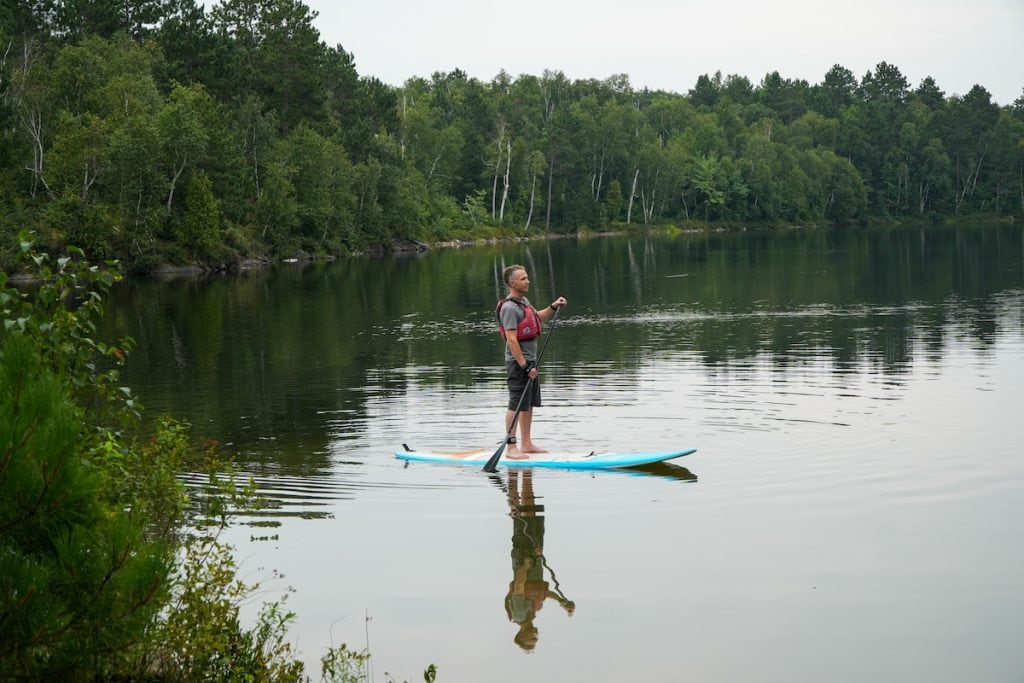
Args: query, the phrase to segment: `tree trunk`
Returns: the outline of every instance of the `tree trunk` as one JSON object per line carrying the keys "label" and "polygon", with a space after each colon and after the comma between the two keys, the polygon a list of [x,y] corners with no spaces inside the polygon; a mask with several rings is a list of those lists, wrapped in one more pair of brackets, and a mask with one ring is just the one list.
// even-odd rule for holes
{"label": "tree trunk", "polygon": [[492,221],[495,220],[497,213],[497,190],[503,151],[502,144],[504,135],[503,129],[499,128],[499,134],[497,142],[497,156],[496,156],[493,176],[491,204]]}
{"label": "tree trunk", "polygon": [[511,141],[509,140],[505,142],[507,146],[506,155],[506,167],[504,177],[504,182],[503,193],[500,206],[499,217],[499,222],[503,222],[504,218],[504,213],[510,189],[510,174],[511,152]]}
{"label": "tree trunk", "polygon": [[981,167],[984,159],[987,154],[988,145],[986,142],[985,148],[981,156],[978,161],[976,168],[975,168],[973,181],[971,191],[972,195],[975,192],[978,178],[980,174]]}
{"label": "tree trunk", "polygon": [[529,183],[529,211],[526,212],[526,223],[521,230],[524,235],[529,228],[529,222],[532,217],[534,217],[534,198],[537,193],[537,172]]}
{"label": "tree trunk", "polygon": [[86,162],[83,178],[81,197],[84,201],[85,200],[89,191],[97,178],[99,174],[99,167],[94,158]]}
{"label": "tree trunk", "polygon": [[645,225],[650,224],[653,220],[653,215],[656,204],[656,187],[658,178],[660,174],[660,170],[655,172],[650,193],[649,202],[645,192],[642,190],[641,195]]}
{"label": "tree trunk", "polygon": [[433,173],[434,173],[439,162],[442,156],[439,153],[435,158],[432,163],[426,179],[428,184],[432,178]]}
{"label": "tree trunk", "polygon": [[403,92],[402,98],[400,118],[401,125],[400,126],[399,142],[400,154],[400,158],[403,162],[405,159],[406,145],[405,137],[406,127],[405,125],[407,116],[407,95]]}
{"label": "tree trunk", "polygon": [[631,214],[634,200],[636,196],[636,190],[639,173],[639,167],[635,173],[631,188],[628,204],[627,213],[627,225],[631,224]]}
{"label": "tree trunk", "polygon": [[[30,196],[35,198],[38,187],[41,185],[52,200],[56,198],[44,177],[44,131],[41,107],[24,100],[24,87],[41,53],[41,49],[34,40],[25,40],[22,46],[20,62],[12,65],[12,70],[21,77],[15,78],[8,92],[4,94],[5,100],[11,102],[18,115],[18,120],[31,141],[32,153],[32,165],[25,168],[33,175]],[[10,42],[2,60],[6,63],[11,47]]]}
{"label": "tree trunk", "polygon": [[135,218],[135,225],[137,229],[140,224],[141,208],[143,200],[143,180],[140,175],[139,182],[139,189],[137,193],[136,209]]}
{"label": "tree trunk", "polygon": [[[254,123],[252,127],[252,143],[251,152],[254,176],[255,196],[257,202],[261,201],[261,194],[259,170],[257,147],[257,127]],[[248,141],[248,130],[246,136]]]}
{"label": "tree trunk", "polygon": [[499,169],[495,168],[495,172],[493,176],[492,187],[492,198],[491,203],[492,217],[492,221],[496,218],[497,210],[496,202],[496,198],[498,183],[498,170]]}
{"label": "tree trunk", "polygon": [[645,191],[641,190],[642,211],[645,225],[649,225],[652,220],[655,203],[655,191],[652,189],[649,200]]}
{"label": "tree trunk", "polygon": [[548,179],[547,202],[545,228],[546,232],[550,232],[551,213],[554,169],[555,159],[555,155],[552,154],[549,164]]}
{"label": "tree trunk", "polygon": [[38,187],[41,185],[52,199],[56,198],[45,179],[44,170],[44,156],[45,152],[43,127],[42,122],[42,113],[38,110],[24,110],[21,116],[22,124],[32,143],[32,166],[25,168],[32,173],[33,181],[30,194],[34,199]]}
{"label": "tree trunk", "polygon": [[168,213],[171,211],[173,198],[175,192],[176,184],[185,167],[184,161],[181,166],[176,171],[172,179],[169,194],[166,205],[166,209]]}

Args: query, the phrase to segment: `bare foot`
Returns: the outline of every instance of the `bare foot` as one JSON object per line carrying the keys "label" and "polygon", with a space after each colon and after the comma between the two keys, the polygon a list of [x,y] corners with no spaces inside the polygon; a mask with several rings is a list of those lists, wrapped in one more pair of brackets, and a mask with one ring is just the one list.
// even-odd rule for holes
{"label": "bare foot", "polygon": [[544,449],[537,446],[531,442],[528,444],[524,443],[521,450],[525,453],[547,453],[548,451]]}
{"label": "bare foot", "polygon": [[528,454],[514,447],[510,447],[507,451],[506,456],[507,458],[517,460],[526,459],[530,458]]}

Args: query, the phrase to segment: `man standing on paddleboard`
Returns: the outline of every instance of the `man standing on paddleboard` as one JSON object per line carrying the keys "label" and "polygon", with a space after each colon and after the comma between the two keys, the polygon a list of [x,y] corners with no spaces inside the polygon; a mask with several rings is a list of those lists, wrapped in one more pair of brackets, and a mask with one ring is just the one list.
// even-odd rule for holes
{"label": "man standing on paddleboard", "polygon": [[[537,338],[541,331],[542,323],[549,321],[555,314],[556,310],[567,303],[566,299],[560,296],[547,307],[538,311],[530,303],[526,296],[530,286],[530,281],[526,269],[520,265],[511,265],[503,270],[503,277],[508,289],[508,295],[499,301],[496,309],[499,331],[505,341],[505,360],[509,400],[505,423],[507,433],[511,433],[507,457],[513,459],[527,459],[530,453],[547,452],[533,443],[531,436],[532,408],[541,405],[540,387],[537,368]],[[517,406],[519,410],[517,424],[519,435],[518,441],[512,429],[512,424],[516,417]]]}

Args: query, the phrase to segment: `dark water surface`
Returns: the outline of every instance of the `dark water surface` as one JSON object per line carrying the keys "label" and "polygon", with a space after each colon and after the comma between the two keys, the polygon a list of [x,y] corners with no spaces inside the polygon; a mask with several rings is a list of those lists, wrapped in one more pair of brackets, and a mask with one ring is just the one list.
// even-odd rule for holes
{"label": "dark water surface", "polygon": [[[1024,446],[1024,240],[1020,226],[967,228],[765,232],[723,235],[550,241],[446,251],[399,259],[355,259],[198,281],[132,282],[116,292],[107,332],[132,335],[138,343],[126,375],[152,415],[166,412],[192,421],[196,434],[223,442],[274,505],[231,531],[244,572],[253,578],[281,570],[298,618],[292,632],[314,675],[324,646],[343,642],[371,650],[374,679],[418,680],[427,663],[437,663],[441,681],[616,681],[620,680],[779,681],[1024,681]],[[501,266],[516,262],[531,270],[533,302],[544,305],[557,293],[568,298],[542,367],[545,405],[534,419],[537,442],[557,449],[648,450],[695,446],[700,451],[663,468],[637,473],[578,473],[538,470],[515,481],[463,468],[404,464],[391,455],[403,442],[420,447],[497,445],[503,427],[504,395],[500,344],[491,319]]]}

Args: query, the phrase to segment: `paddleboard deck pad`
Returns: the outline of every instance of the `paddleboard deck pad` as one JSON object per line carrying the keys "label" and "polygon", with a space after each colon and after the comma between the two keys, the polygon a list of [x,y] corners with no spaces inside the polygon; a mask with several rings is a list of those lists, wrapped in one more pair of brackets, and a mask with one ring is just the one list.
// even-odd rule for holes
{"label": "paddleboard deck pad", "polygon": [[[498,464],[506,467],[575,469],[586,470],[611,469],[634,467],[662,462],[687,455],[696,452],[695,447],[681,450],[641,453],[580,452],[561,452],[535,453],[524,459],[510,458],[507,449]],[[481,467],[494,455],[497,446],[490,448],[459,450],[422,450],[408,449],[394,452],[396,457],[407,461],[467,465]]]}

